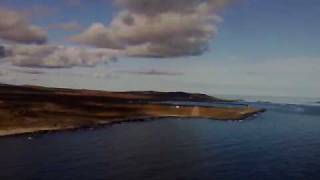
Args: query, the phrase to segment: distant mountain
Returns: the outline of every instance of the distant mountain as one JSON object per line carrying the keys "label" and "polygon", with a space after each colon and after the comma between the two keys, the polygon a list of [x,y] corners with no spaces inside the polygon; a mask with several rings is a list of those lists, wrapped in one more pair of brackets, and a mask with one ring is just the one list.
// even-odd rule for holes
{"label": "distant mountain", "polygon": [[6,57],[5,56],[5,50],[4,46],[1,46],[0,44],[0,58]]}

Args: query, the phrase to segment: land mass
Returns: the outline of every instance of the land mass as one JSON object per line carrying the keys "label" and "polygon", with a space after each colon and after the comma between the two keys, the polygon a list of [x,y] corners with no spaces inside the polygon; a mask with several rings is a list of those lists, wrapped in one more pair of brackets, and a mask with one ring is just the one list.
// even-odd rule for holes
{"label": "land mass", "polygon": [[179,92],[156,92],[152,91],[112,92],[89,90],[79,90],[33,86],[20,86],[0,84],[0,136],[23,134],[28,133],[53,131],[95,127],[102,125],[125,122],[137,121],[170,117],[176,117],[180,118],[191,117],[208,118],[218,120],[241,120],[264,111],[264,109],[259,109],[247,106],[241,107],[218,107],[206,106],[174,105],[167,103],[162,103],[167,101],[182,102],[230,102],[229,100],[221,99],[202,94],[198,94]]}

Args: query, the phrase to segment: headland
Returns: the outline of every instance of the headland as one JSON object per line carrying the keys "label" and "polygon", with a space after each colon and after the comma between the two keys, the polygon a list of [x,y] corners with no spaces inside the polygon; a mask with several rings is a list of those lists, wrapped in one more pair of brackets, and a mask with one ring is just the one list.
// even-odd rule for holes
{"label": "headland", "polygon": [[0,84],[0,136],[15,135],[28,133],[67,130],[82,128],[92,128],[102,125],[135,121],[141,121],[151,119],[159,119],[169,117],[186,118],[191,117],[206,118],[218,120],[242,120],[265,110],[247,106],[241,107],[222,107],[206,106],[174,105],[162,102],[172,101],[181,102],[230,102],[230,100],[216,98],[204,94],[200,94],[180,92],[163,92],[145,91],[117,92],[97,91],[93,90],[52,88],[36,86],[21,86]]}

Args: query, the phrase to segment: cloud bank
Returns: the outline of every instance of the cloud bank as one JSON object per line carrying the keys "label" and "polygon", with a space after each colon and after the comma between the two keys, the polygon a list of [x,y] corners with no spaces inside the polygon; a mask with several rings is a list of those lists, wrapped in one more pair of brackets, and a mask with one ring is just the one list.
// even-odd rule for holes
{"label": "cloud bank", "polygon": [[121,10],[113,19],[109,25],[105,25],[101,23],[93,23],[90,27],[80,34],[70,38],[75,42],[87,45],[91,45],[96,47],[123,50],[128,56],[151,57],[173,57],[198,55],[204,53],[208,48],[209,41],[214,38],[217,32],[217,24],[222,20],[218,14],[221,9],[231,1],[231,0],[140,0],[114,0],[115,4],[119,6]]}
{"label": "cloud bank", "polygon": [[47,32],[41,28],[30,24],[25,17],[21,14],[17,12],[11,10],[0,8],[0,39],[13,42],[20,43],[33,43],[42,44],[46,42],[47,40]]}
{"label": "cloud bank", "polygon": [[[110,60],[113,60],[121,54],[116,50],[93,48],[87,48],[71,47],[52,45],[47,43],[47,31],[42,28],[30,24],[23,14],[16,11],[2,8],[0,11],[0,40],[7,42],[5,46],[0,46],[0,57],[3,62],[8,62],[16,66],[25,67],[52,68],[67,68],[75,66],[93,66],[100,63],[104,63]],[[55,30],[74,31],[80,28],[79,24],[75,22],[71,22],[69,23],[62,23],[53,25],[47,28],[48,30],[57,29]]]}
{"label": "cloud bank", "polygon": [[5,60],[11,63],[16,66],[30,67],[51,68],[66,68],[76,66],[94,66],[101,63],[106,63],[114,60],[120,54],[115,50],[101,49],[93,48],[95,49],[86,48],[66,47],[62,46],[44,45],[16,45],[7,48],[6,53]]}
{"label": "cloud bank", "polygon": [[[23,14],[12,10],[1,8],[0,11],[0,40],[11,43],[4,46],[0,46],[0,58],[5,60],[3,62],[9,62],[15,66],[28,67],[51,68],[67,68],[75,66],[92,66],[114,60],[119,54],[116,50],[92,48],[81,48],[60,46],[47,44],[47,33],[45,29],[30,24]],[[74,31],[79,30],[80,26],[77,22],[70,22],[68,23],[54,24],[46,28],[49,30],[53,30]]]}
{"label": "cloud bank", "polygon": [[[81,29],[81,25],[75,21],[63,23],[52,24],[45,28],[41,28],[30,23],[22,13],[8,9],[0,8],[0,40],[13,43],[4,50],[0,47],[0,56],[14,65],[24,67],[63,68],[77,66],[92,66],[112,60],[119,56],[140,57],[156,57],[160,58],[169,57],[192,56],[201,54],[208,50],[209,41],[216,36],[217,30],[217,24],[222,20],[218,13],[232,0],[121,0],[114,0],[115,5],[119,7],[119,11],[108,25],[103,24],[99,22],[94,23],[80,34],[72,36],[70,39],[74,42],[81,44],[93,46],[93,48],[67,47],[47,44],[47,31],[53,30],[72,31],[77,31]],[[140,74],[176,75],[152,71],[150,72],[140,72]],[[72,1],[69,2],[77,4],[82,1]]]}
{"label": "cloud bank", "polygon": [[34,69],[29,69],[23,68],[21,69],[10,69],[8,70],[13,72],[25,74],[37,75],[41,75],[47,73],[44,71],[42,71]]}

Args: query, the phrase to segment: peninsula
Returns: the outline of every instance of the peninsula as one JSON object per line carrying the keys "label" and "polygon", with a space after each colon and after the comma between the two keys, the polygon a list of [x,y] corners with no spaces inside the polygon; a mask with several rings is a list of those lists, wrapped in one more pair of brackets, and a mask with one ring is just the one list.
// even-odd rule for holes
{"label": "peninsula", "polygon": [[167,101],[182,102],[224,102],[229,101],[201,94],[196,94],[180,92],[163,92],[143,91],[139,92],[135,91],[129,92],[112,92],[89,90],[77,90],[57,88],[51,88],[35,86],[20,86],[0,84],[0,136],[23,134],[28,133],[54,131],[96,127],[96,126],[116,123],[136,121],[169,117],[177,117],[179,118],[192,117],[206,118],[218,120],[241,120],[264,111],[264,109],[259,109],[247,106],[241,107],[220,107],[208,106],[174,105],[167,103],[162,103]]}

